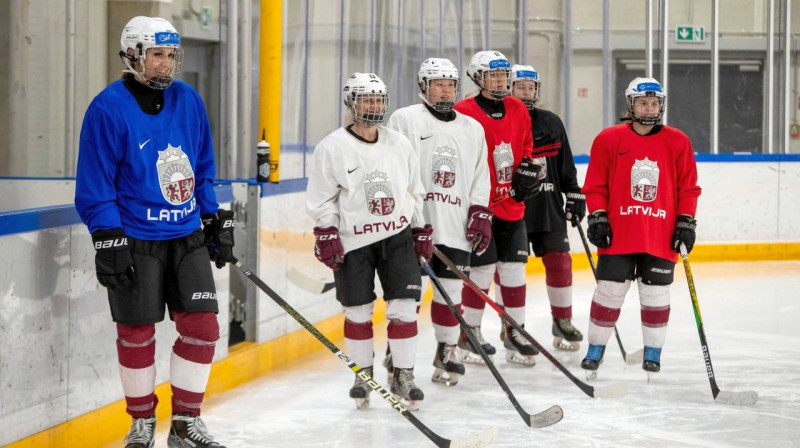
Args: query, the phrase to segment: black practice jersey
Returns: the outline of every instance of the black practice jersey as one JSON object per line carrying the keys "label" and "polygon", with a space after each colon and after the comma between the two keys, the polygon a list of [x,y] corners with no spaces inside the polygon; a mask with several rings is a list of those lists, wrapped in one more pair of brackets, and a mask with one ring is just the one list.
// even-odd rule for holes
{"label": "black practice jersey", "polygon": [[542,181],[540,194],[525,201],[525,218],[527,232],[543,232],[566,231],[566,223],[563,193],[572,192],[581,192],[577,180],[577,172],[564,126],[560,118],[552,112],[535,107],[530,113],[534,140],[533,158],[546,157],[546,173]]}

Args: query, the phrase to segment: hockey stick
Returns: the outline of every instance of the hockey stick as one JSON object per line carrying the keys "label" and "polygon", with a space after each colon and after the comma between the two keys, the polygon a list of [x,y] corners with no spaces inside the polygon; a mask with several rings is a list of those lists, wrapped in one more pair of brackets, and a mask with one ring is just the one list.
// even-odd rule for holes
{"label": "hockey stick", "polygon": [[[629,353],[626,352],[623,345],[616,326],[614,326],[614,334],[622,355],[624,362],[628,365],[641,365],[643,361],[643,349],[640,349],[635,352]],[[595,264],[585,235],[582,227],[576,217],[573,217],[572,221],[574,225],[578,230],[586,253],[595,279],[597,274]]]}
{"label": "hockey stick", "polygon": [[313,294],[321,294],[335,288],[334,282],[325,282],[311,278],[294,267],[290,267],[287,272],[287,276],[288,280],[297,286]]}
{"label": "hockey stick", "polygon": [[705,334],[697,296],[690,267],[687,250],[684,244],[680,243],[680,253],[685,271],[700,340],[708,377],[712,393],[714,400],[725,404],[738,405],[754,405],[758,399],[758,394],[754,391],[743,391],[739,392],[721,391],[717,386],[708,348],[708,345]]}
{"label": "hockey stick", "polygon": [[442,295],[448,307],[457,319],[471,345],[476,349],[491,372],[519,414],[528,426],[534,428],[541,428],[550,426],[560,421],[563,417],[563,411],[557,404],[540,413],[533,415],[526,412],[521,406],[498,371],[489,357],[485,352],[468,326],[461,314],[457,309],[454,304],[430,266],[423,258],[421,261],[423,269],[428,275],[434,285]]}
{"label": "hockey stick", "polygon": [[435,433],[414,416],[403,404],[394,398],[392,394],[371,377],[368,373],[354,362],[315,327],[250,270],[243,267],[240,261],[234,258],[233,265],[244,275],[254,283],[288,314],[293,318],[361,378],[394,409],[410,422],[439,448],[476,448],[488,446],[496,437],[499,430],[495,427],[491,428],[480,434],[453,440],[446,439]]}
{"label": "hockey stick", "polygon": [[618,398],[626,395],[627,389],[624,383],[617,384],[603,387],[594,387],[587,384],[576,377],[535,339],[504,310],[486,295],[481,288],[477,285],[465,274],[444,254],[436,248],[434,248],[435,255],[452,271],[473,291],[499,314],[500,318],[513,327],[529,341],[533,345],[557,368],[563,373],[579,388],[585,393],[591,397],[596,398]]}

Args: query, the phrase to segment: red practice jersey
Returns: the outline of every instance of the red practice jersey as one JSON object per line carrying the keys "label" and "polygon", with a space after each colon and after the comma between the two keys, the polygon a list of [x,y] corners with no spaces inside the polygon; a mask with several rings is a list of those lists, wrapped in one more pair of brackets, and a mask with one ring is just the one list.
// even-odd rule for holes
{"label": "red practice jersey", "polygon": [[676,262],[677,254],[671,247],[671,239],[677,217],[683,215],[695,216],[697,201],[701,191],[697,183],[696,165],[689,138],[682,131],[664,125],[658,131],[645,136],[637,134],[627,122],[604,129],[595,139],[593,143],[585,182],[582,190],[586,196],[588,211],[606,210],[613,234],[611,247],[598,249],[598,255],[613,255],[637,253],[645,253]]}
{"label": "red practice jersey", "polygon": [[533,145],[530,116],[526,107],[519,99],[509,95],[504,98],[503,103],[505,112],[502,118],[496,119],[487,115],[477,103],[474,97],[462,100],[453,107],[458,111],[477,120],[483,127],[488,150],[488,160],[491,183],[490,204],[495,216],[503,220],[512,221],[523,219],[525,207],[523,202],[517,202],[509,198],[493,205],[495,199],[506,194],[511,187],[512,179],[518,165],[524,157],[532,157]]}

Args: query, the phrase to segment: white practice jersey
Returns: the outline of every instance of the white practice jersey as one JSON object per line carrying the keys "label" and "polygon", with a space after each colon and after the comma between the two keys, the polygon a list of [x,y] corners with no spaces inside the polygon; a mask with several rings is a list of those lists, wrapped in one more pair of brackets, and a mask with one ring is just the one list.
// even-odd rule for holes
{"label": "white practice jersey", "polygon": [[420,160],[420,176],[425,189],[424,217],[434,227],[434,243],[461,250],[472,251],[471,243],[466,240],[466,228],[469,206],[474,205],[488,206],[491,186],[487,161],[487,149],[483,127],[475,120],[456,111],[456,119],[448,122],[440,120],[433,116],[424,105],[418,104],[396,110],[390,118],[387,126],[404,134],[411,142]]}
{"label": "white practice jersey", "polygon": [[378,126],[378,142],[368,143],[358,139],[342,127],[327,136],[317,145],[311,158],[306,195],[306,210],[319,227],[334,226],[338,228],[345,253],[368,245],[396,234],[408,226],[419,227],[426,225],[422,210],[422,203],[425,192],[419,176],[419,161],[416,153],[406,137],[383,126]]}

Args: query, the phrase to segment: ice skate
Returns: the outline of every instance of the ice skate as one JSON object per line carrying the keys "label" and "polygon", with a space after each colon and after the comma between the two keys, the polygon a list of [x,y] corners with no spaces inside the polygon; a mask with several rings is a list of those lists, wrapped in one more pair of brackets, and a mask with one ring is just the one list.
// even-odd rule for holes
{"label": "ice skate", "polygon": [[580,349],[580,344],[579,342],[583,340],[583,336],[580,331],[576,329],[569,318],[563,319],[553,319],[552,332],[554,338],[553,345],[555,349],[566,351],[576,351]]}
{"label": "ice skate", "polygon": [[657,348],[645,346],[644,351],[644,358],[643,362],[642,367],[647,373],[648,379],[648,383],[654,374],[660,372],[660,364],[661,348]]}
{"label": "ice skate", "polygon": [[153,448],[155,439],[154,432],[156,421],[155,416],[147,418],[134,418],[130,429],[123,441],[125,444],[125,448]]}
{"label": "ice skate", "polygon": [[597,371],[603,360],[605,348],[605,345],[596,345],[590,343],[589,346],[586,357],[581,361],[581,368],[586,370],[586,379],[597,379]]}
{"label": "ice skate", "polygon": [[[534,356],[539,354],[539,351],[517,330],[505,324],[501,335],[506,350],[506,361],[513,364],[524,366],[534,366],[536,363]],[[524,328],[525,325],[520,326]]]}
{"label": "ice skate", "polygon": [[456,345],[449,345],[440,342],[437,347],[436,354],[433,363],[435,370],[432,377],[433,382],[444,384],[448,386],[455,386],[458,382],[460,378],[465,372],[465,367],[459,360]]}
{"label": "ice skate", "polygon": [[[459,354],[460,360],[465,363],[476,364],[485,364],[482,357],[480,355],[473,347],[463,330],[462,331],[458,342]],[[496,348],[484,340],[481,331],[480,326],[468,327],[486,354],[487,354],[491,360],[496,352]]]}
{"label": "ice skate", "polygon": [[394,371],[394,377],[389,390],[394,394],[394,398],[402,402],[409,410],[414,411],[418,410],[420,402],[424,399],[424,394],[422,390],[417,387],[414,381],[413,368],[396,368]]}
{"label": "ice skate", "polygon": [[184,414],[177,414],[172,416],[171,427],[168,439],[168,448],[225,448],[225,446],[213,441],[213,437],[209,433],[207,428],[200,418]]}
{"label": "ice skate", "polygon": [[[368,383],[357,374],[355,376],[355,381],[349,392],[350,398],[354,399],[357,407],[357,409],[364,409],[369,407],[370,402],[369,395],[372,390]],[[362,368],[363,372],[364,370],[371,378],[373,374],[373,366]]]}

